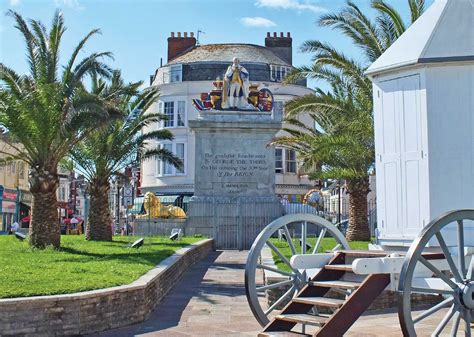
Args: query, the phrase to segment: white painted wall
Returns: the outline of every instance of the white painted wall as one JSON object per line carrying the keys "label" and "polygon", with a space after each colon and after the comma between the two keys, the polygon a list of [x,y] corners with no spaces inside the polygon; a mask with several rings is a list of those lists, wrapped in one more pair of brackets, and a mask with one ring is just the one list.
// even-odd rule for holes
{"label": "white painted wall", "polygon": [[[428,123],[430,132],[428,139],[430,151],[429,162],[430,192],[430,219],[435,219],[447,211],[466,208],[474,209],[474,64],[469,64],[440,67],[431,67],[427,72],[428,109],[429,113]],[[474,246],[474,222],[465,222],[468,232],[465,233],[466,245]],[[443,232],[447,243],[456,242],[456,232],[454,227]]]}
{"label": "white painted wall", "polygon": [[430,152],[429,161],[429,173],[433,183],[430,189],[431,208],[430,213],[431,218],[437,217],[443,213],[454,208],[474,208],[474,65],[463,65],[459,66],[437,67],[430,68],[427,72],[428,109],[429,113],[428,125],[430,130],[429,143]]}

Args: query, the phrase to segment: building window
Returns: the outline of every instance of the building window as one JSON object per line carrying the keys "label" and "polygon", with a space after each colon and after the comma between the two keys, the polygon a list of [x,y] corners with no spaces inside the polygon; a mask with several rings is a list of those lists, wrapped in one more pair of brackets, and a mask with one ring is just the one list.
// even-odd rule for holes
{"label": "building window", "polygon": [[[174,167],[170,164],[166,162],[164,163],[164,167],[163,174],[166,175],[172,175]],[[163,147],[165,149],[169,151],[169,152],[173,152],[173,148],[172,150],[173,144],[164,144]]]}
{"label": "building window", "polygon": [[296,152],[293,150],[288,150],[288,149],[284,152],[286,152],[286,173],[296,173],[297,171]]}
{"label": "building window", "polygon": [[66,194],[65,189],[66,188],[62,187],[60,189],[60,194],[59,198],[61,201],[65,201],[66,199]]}
{"label": "building window", "polygon": [[278,82],[282,82],[291,69],[291,68],[284,66],[274,65],[270,65],[270,80],[273,81]]}
{"label": "building window", "polygon": [[170,73],[170,82],[181,82],[182,80],[182,65],[173,65],[175,66],[171,66]]}
{"label": "building window", "polygon": [[164,114],[167,118],[168,119],[164,121],[164,127],[174,127],[174,102],[165,102],[164,105]]}
{"label": "building window", "polygon": [[180,127],[185,127],[186,113],[186,103],[183,99],[178,101],[167,101],[158,103],[158,112],[163,114],[168,119],[161,122],[161,127],[167,128]]}
{"label": "building window", "polygon": [[[162,162],[159,158],[156,163],[157,163],[156,168],[156,174],[157,176],[161,176],[162,174]],[[158,145],[158,148],[162,149],[162,145]]]}
{"label": "building window", "polygon": [[[176,155],[183,163],[184,164],[185,158],[185,156],[184,143],[177,143],[176,146]],[[184,166],[183,164],[183,167],[179,168],[176,169],[176,173],[179,174],[184,174]]]}
{"label": "building window", "polygon": [[178,101],[177,117],[177,121],[176,125],[179,127],[184,127],[185,125],[185,101]]}
{"label": "building window", "polygon": [[277,71],[277,66],[270,65],[270,77],[272,81],[276,81],[277,73],[276,75]]}
{"label": "building window", "polygon": [[283,173],[283,150],[281,149],[275,149],[275,173]]}
{"label": "building window", "polygon": [[183,168],[175,168],[174,166],[159,159],[158,158],[157,165],[157,176],[166,176],[185,175],[185,143],[166,143],[158,146],[165,149],[169,151],[182,160],[183,164]]}

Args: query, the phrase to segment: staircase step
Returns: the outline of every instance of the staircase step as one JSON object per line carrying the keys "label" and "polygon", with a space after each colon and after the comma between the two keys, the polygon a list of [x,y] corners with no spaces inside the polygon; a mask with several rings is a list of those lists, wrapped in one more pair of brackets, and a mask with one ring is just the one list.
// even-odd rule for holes
{"label": "staircase step", "polygon": [[273,332],[262,332],[258,334],[258,337],[302,337],[300,336],[306,337],[310,337],[311,335],[301,333],[284,331],[275,331]]}
{"label": "staircase step", "polygon": [[353,271],[352,268],[352,264],[334,264],[332,265],[325,265],[324,268],[330,270],[335,270],[351,272]]}
{"label": "staircase step", "polygon": [[280,320],[296,323],[311,325],[322,326],[327,322],[329,318],[326,316],[317,315],[301,314],[282,314],[275,316],[275,319]]}
{"label": "staircase step", "polygon": [[313,286],[326,287],[333,288],[352,289],[356,289],[360,286],[361,282],[341,281],[335,280],[333,281],[318,281],[308,282]]}
{"label": "staircase step", "polygon": [[356,257],[384,257],[390,254],[392,252],[382,251],[378,251],[360,250],[343,250],[337,252],[343,253],[347,256]]}
{"label": "staircase step", "polygon": [[344,300],[340,299],[329,298],[321,297],[297,297],[293,299],[293,302],[307,304],[320,306],[327,307],[337,308],[341,307],[344,303]]}

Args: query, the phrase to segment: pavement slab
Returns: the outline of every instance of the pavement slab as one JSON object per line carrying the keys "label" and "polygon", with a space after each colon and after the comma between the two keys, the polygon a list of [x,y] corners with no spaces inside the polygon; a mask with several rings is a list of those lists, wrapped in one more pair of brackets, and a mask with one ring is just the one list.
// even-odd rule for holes
{"label": "pavement slab", "polygon": [[255,336],[261,327],[255,320],[247,303],[244,286],[244,270],[248,251],[216,251],[210,253],[208,257],[199,262],[184,274],[180,280],[153,312],[148,320],[142,323],[124,328],[103,332],[93,336],[100,337],[123,337],[134,336],[147,337],[164,336],[168,337],[211,336],[221,337],[232,336]]}
{"label": "pavement slab", "polygon": [[[182,337],[197,336],[220,337],[256,336],[261,328],[253,316],[247,302],[244,286],[244,272],[248,251],[215,251],[184,273],[181,279],[152,313],[149,319],[142,323],[124,328],[108,331],[93,335],[95,337],[127,337],[131,336],[148,337]],[[402,336],[399,324],[398,315],[394,310],[384,312],[368,313],[360,318],[345,335],[349,337],[398,337]],[[420,324],[419,336],[429,336],[447,312],[442,310],[437,314],[429,317]],[[448,336],[450,329],[445,329]]]}

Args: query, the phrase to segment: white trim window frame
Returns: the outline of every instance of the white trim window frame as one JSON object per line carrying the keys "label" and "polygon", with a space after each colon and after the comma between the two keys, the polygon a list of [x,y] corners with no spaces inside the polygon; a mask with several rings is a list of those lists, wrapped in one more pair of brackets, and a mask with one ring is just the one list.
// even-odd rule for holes
{"label": "white trim window frame", "polygon": [[278,81],[276,80],[276,76],[277,78],[276,73],[277,72],[276,67],[278,66],[274,65],[270,65],[270,80],[274,82]]}
{"label": "white trim window frame", "polygon": [[291,68],[286,66],[278,65],[274,65],[270,64],[270,80],[274,82],[282,82],[289,72],[290,72]]}
{"label": "white trim window frame", "polygon": [[159,128],[186,128],[187,124],[187,105],[185,97],[176,97],[172,98],[166,99],[158,101],[158,113],[162,114],[168,117],[168,120],[164,120],[159,123]]}
{"label": "white trim window frame", "polygon": [[278,174],[283,174],[284,172],[284,164],[283,166],[284,161],[283,152],[284,154],[284,149],[280,148],[275,148],[275,173]]}
{"label": "white trim window frame", "polygon": [[172,65],[170,66],[169,75],[169,83],[177,83],[182,82],[182,64],[175,64],[177,65]]}
{"label": "white trim window frame", "polygon": [[297,161],[296,151],[295,150],[285,149],[285,173],[290,174],[296,174],[298,166]]}
{"label": "white trim window frame", "polygon": [[181,140],[177,140],[173,142],[164,142],[157,145],[160,149],[165,147],[179,158],[183,160],[183,167],[181,170],[159,159],[156,160],[156,176],[159,177],[186,176],[187,172],[187,143]]}
{"label": "white trim window frame", "polygon": [[169,119],[166,120],[162,121],[164,129],[165,128],[174,128],[175,124],[175,106],[174,101],[164,101],[163,104],[163,115]]}
{"label": "white trim window frame", "polygon": [[297,154],[295,150],[280,148],[275,148],[275,174],[285,174],[294,175],[298,173],[298,168],[300,165],[298,162]]}

